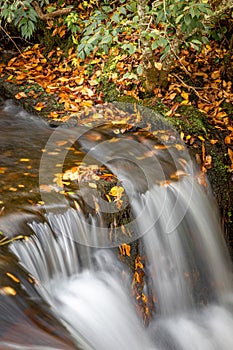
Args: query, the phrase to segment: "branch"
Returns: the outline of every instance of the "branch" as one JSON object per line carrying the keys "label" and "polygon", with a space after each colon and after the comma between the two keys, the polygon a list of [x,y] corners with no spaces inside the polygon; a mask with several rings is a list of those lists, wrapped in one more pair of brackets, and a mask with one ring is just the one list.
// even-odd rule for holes
{"label": "branch", "polygon": [[0,28],[5,34],[13,44],[16,48],[20,54],[21,55],[24,57],[24,55],[20,49],[12,38],[2,26],[0,24]]}
{"label": "branch", "polygon": [[46,21],[55,17],[70,13],[72,9],[73,8],[66,8],[58,10],[45,14],[42,11],[42,10],[39,5],[38,2],[35,1],[32,3],[37,13],[38,17],[42,20]]}

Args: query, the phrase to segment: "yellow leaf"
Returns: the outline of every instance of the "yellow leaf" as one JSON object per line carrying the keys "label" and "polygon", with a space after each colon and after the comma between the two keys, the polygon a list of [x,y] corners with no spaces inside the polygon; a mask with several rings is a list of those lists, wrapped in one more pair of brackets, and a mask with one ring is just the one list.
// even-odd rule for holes
{"label": "yellow leaf", "polygon": [[29,162],[30,160],[31,159],[25,158],[20,158],[20,162]]}
{"label": "yellow leaf", "polygon": [[142,282],[140,276],[138,272],[136,271],[134,274],[134,281],[137,283],[141,283]]}
{"label": "yellow leaf", "polygon": [[18,189],[14,187],[10,187],[9,190],[13,192],[19,191],[18,190]]}
{"label": "yellow leaf", "polygon": [[37,111],[41,111],[45,106],[43,102],[38,102],[36,106],[34,107]]}
{"label": "yellow leaf", "polygon": [[114,186],[114,188],[113,186],[109,192],[109,196],[110,195],[114,197],[117,197],[117,199],[120,199],[122,195],[123,191],[124,193],[124,188],[120,186]]}
{"label": "yellow leaf", "polygon": [[8,81],[12,80],[14,76],[12,75],[11,75],[5,80]]}
{"label": "yellow leaf", "polygon": [[3,294],[15,296],[17,294],[15,290],[16,289],[11,288],[13,287],[7,286],[5,286],[0,289],[0,294]]}
{"label": "yellow leaf", "polygon": [[20,280],[15,276],[9,272],[6,272],[6,275],[14,281],[14,282],[19,283],[20,283]]}
{"label": "yellow leaf", "polygon": [[199,139],[204,142],[205,140],[202,136],[198,136]]}
{"label": "yellow leaf", "polygon": [[85,100],[81,102],[80,105],[80,106],[85,107],[91,107],[93,103],[91,100]]}
{"label": "yellow leaf", "polygon": [[187,92],[183,91],[181,92],[181,96],[182,96],[184,100],[188,100],[189,98],[189,94]]}
{"label": "yellow leaf", "polygon": [[162,63],[160,62],[154,62],[154,65],[157,70],[161,70],[162,68]]}
{"label": "yellow leaf", "polygon": [[183,100],[181,103],[181,105],[187,105],[189,102],[189,100]]}

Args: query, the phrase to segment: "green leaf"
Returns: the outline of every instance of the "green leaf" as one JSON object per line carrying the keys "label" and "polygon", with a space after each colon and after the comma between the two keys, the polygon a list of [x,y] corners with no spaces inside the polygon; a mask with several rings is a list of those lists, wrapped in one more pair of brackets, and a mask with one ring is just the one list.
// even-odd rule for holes
{"label": "green leaf", "polygon": [[118,23],[120,22],[121,18],[118,13],[114,13],[111,19],[113,22]]}
{"label": "green leaf", "polygon": [[138,75],[142,75],[143,73],[143,68],[141,64],[139,64],[137,68],[137,73]]}
{"label": "green leaf", "polygon": [[136,46],[132,45],[134,44],[128,43],[130,44],[126,44],[122,45],[122,49],[128,51],[128,52],[130,55],[133,54],[136,50],[137,49]]}
{"label": "green leaf", "polygon": [[126,8],[124,6],[120,6],[118,9],[118,10],[121,14],[126,15],[127,13]]}
{"label": "green leaf", "polygon": [[158,45],[158,40],[156,41],[154,41],[151,46],[151,49],[154,50],[157,48],[158,48],[159,44]]}
{"label": "green leaf", "polygon": [[164,48],[162,56],[160,57],[160,61],[163,61],[167,56],[170,52],[170,46],[168,45]]}
{"label": "green leaf", "polygon": [[103,44],[108,44],[112,42],[112,38],[113,39],[111,34],[107,34],[109,35],[104,36],[100,43],[100,45]]}
{"label": "green leaf", "polygon": [[29,14],[28,15],[31,20],[35,22],[36,22],[38,17],[37,12],[33,9],[32,8],[29,10]]}
{"label": "green leaf", "polygon": [[48,6],[47,8],[47,12],[50,13],[55,11],[56,9],[56,7],[52,6]]}
{"label": "green leaf", "polygon": [[136,74],[131,72],[128,72],[124,74],[123,77],[123,78],[132,79],[132,80],[135,79],[135,80],[138,79],[137,75]]}
{"label": "green leaf", "polygon": [[180,21],[184,16],[183,12],[182,14],[181,14],[176,18],[175,22],[176,24],[180,23]]}
{"label": "green leaf", "polygon": [[202,42],[196,39],[192,39],[191,42],[192,43],[200,45],[202,45]]}
{"label": "green leaf", "polygon": [[187,13],[184,17],[184,21],[187,27],[191,24],[191,16],[188,14]]}
{"label": "green leaf", "polygon": [[78,57],[82,58],[80,59],[85,59],[85,52],[84,51],[80,51],[78,54]]}
{"label": "green leaf", "polygon": [[192,42],[190,44],[192,48],[193,48],[197,51],[201,50],[200,49],[200,47]]}
{"label": "green leaf", "polygon": [[190,14],[193,19],[196,15],[195,12],[195,11],[193,6],[191,6],[190,9]]}

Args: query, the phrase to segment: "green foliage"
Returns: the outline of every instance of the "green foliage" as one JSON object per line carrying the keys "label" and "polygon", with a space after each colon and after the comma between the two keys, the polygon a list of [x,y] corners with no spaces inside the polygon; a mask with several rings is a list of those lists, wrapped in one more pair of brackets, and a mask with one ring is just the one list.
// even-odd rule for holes
{"label": "green foliage", "polygon": [[165,58],[173,47],[172,46],[175,38],[179,39],[179,45],[182,46],[191,47],[200,52],[203,44],[208,44],[208,37],[211,27],[207,20],[207,16],[212,17],[213,13],[210,7],[209,3],[203,2],[199,0],[185,1],[187,0],[163,0],[165,1],[155,2],[152,8],[148,10],[148,15],[153,17],[156,29],[159,25],[162,30],[151,29],[147,34],[153,39],[152,48],[153,49],[160,47],[164,50],[161,59]]}
{"label": "green foliage", "polygon": [[[35,31],[37,20],[38,22],[38,16],[32,4],[33,0],[0,0],[0,10],[1,8],[0,17],[0,24],[2,25],[3,22],[8,23],[14,23],[15,27],[19,29],[22,35],[25,39],[29,39]],[[49,0],[40,0],[39,3],[40,6],[44,6],[45,4],[49,4]]]}
{"label": "green foliage", "polygon": [[103,1],[94,8],[89,17],[81,18],[78,13],[72,13],[68,15],[65,21],[69,31],[73,34],[78,34],[77,36],[73,35],[73,41],[77,46],[77,56],[83,59],[94,51],[97,51],[99,54],[108,52],[111,46],[121,46],[123,50],[127,51],[130,54],[134,53],[138,47],[132,43],[126,42],[124,43],[120,42],[120,37],[123,32],[128,31],[131,35],[133,28],[131,24],[136,11],[136,1],[130,1],[120,0],[117,7],[113,7],[109,5],[109,1]]}
{"label": "green foliage", "polygon": [[[141,32],[139,37],[140,20],[137,11],[137,1],[127,0],[118,0],[112,6],[110,1],[101,1],[94,9],[94,5],[89,17],[80,18],[78,13],[72,13],[67,16],[66,23],[73,36],[73,41],[77,46],[77,55],[83,59],[94,51],[98,53],[108,53],[111,46],[117,46],[131,55],[135,52],[140,44],[140,38],[148,41],[152,50],[162,48],[161,60],[165,59],[172,49],[174,38],[178,38],[180,46],[191,47],[199,52],[204,44],[209,43],[208,39],[211,29],[211,24],[206,21],[207,17],[214,15],[209,4],[200,0],[194,0],[190,1],[184,0],[168,0],[149,2],[145,10],[148,17],[148,24],[145,30]],[[134,34],[136,40],[132,41],[122,41],[122,33],[130,35]]]}

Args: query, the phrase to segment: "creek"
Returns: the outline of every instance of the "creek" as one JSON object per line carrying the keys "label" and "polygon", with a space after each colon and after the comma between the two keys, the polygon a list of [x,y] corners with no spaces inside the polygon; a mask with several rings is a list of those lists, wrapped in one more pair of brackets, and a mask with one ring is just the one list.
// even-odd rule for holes
{"label": "creek", "polygon": [[[0,228],[1,232],[0,259],[0,349],[50,350],[54,349],[139,350],[233,350],[233,303],[232,266],[220,227],[218,213],[210,190],[199,184],[196,178],[196,170],[186,150],[173,131],[168,134],[160,122],[159,131],[150,134],[140,129],[132,128],[125,132],[117,125],[107,126],[103,123],[89,129],[85,127],[52,129],[45,122],[25,112],[10,101],[3,101],[0,108],[1,190],[1,205]],[[106,168],[115,176],[117,193],[112,200],[110,195],[101,196],[96,184],[102,178],[107,179]],[[118,252],[119,245],[131,245],[132,260],[128,265]],[[59,170],[62,163],[64,188],[59,191]],[[144,280],[135,281],[135,275],[144,275]],[[74,186],[70,188],[72,182],[79,182],[78,189]],[[121,213],[131,210],[127,218]],[[113,185],[106,180],[104,186]]]}

